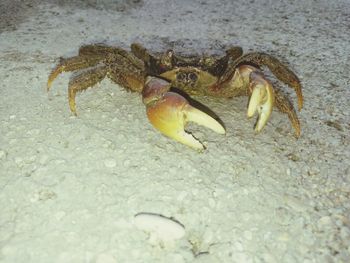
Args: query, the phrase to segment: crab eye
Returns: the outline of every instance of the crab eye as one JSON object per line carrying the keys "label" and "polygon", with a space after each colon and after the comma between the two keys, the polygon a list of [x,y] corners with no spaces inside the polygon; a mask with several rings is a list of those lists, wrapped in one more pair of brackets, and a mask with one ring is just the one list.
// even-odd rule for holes
{"label": "crab eye", "polygon": [[177,72],[176,79],[179,81],[183,81],[187,78],[186,77],[185,73],[181,72],[179,72],[178,74]]}
{"label": "crab eye", "polygon": [[188,78],[189,80],[194,82],[197,81],[198,77],[197,74],[191,72],[191,73],[188,74]]}

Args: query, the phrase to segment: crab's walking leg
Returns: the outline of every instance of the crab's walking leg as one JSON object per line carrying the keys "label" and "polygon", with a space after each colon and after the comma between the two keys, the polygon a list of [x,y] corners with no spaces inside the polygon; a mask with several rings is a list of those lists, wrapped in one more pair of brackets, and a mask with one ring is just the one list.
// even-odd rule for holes
{"label": "crab's walking leg", "polygon": [[91,56],[77,56],[65,59],[61,58],[60,62],[58,64],[51,72],[48,79],[47,86],[47,91],[49,91],[54,80],[60,73],[65,72],[73,71],[79,69],[90,67],[95,65],[104,58],[98,55],[93,55]]}
{"label": "crab's walking leg", "polygon": [[226,129],[216,120],[205,113],[191,106],[187,100],[182,96],[176,93],[169,91],[170,85],[167,81],[153,77],[148,77],[145,84],[145,87],[142,93],[143,97],[143,101],[146,106],[147,115],[152,125],[162,133],[167,136],[195,149],[199,150],[203,150],[204,148],[203,144],[196,139],[190,134],[185,131],[184,129],[187,122],[191,121],[211,129],[217,133],[224,134]]}
{"label": "crab's walking leg", "polygon": [[298,117],[292,104],[288,99],[282,92],[277,89],[275,89],[275,104],[278,109],[282,112],[287,114],[292,124],[292,125],[295,130],[295,135],[298,139],[300,137],[301,131],[300,123]]}
{"label": "crab's walking leg", "polygon": [[84,45],[79,48],[79,56],[88,56],[88,57],[97,55],[101,55],[105,57],[109,54],[119,54],[123,56],[128,56],[129,52],[121,48],[110,46],[103,44],[90,44],[88,45]]}
{"label": "crab's walking leg", "polygon": [[101,67],[94,68],[84,72],[78,75],[71,79],[69,83],[68,94],[69,104],[71,112],[77,115],[76,111],[76,107],[75,98],[77,92],[81,92],[103,80],[107,73],[107,68],[104,66],[99,66]]}
{"label": "crab's walking leg", "polygon": [[298,102],[298,107],[299,111],[301,110],[303,106],[303,102],[302,87],[300,81],[296,75],[287,67],[283,64],[277,59],[269,55],[262,53],[257,53],[256,56],[260,58],[264,64],[268,66],[268,67],[275,76],[280,80],[290,86],[295,90],[297,96]]}

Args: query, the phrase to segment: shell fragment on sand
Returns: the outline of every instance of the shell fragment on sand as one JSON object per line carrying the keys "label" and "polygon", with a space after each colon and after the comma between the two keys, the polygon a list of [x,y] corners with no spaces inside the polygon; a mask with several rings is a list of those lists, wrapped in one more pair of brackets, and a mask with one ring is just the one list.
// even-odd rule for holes
{"label": "shell fragment on sand", "polygon": [[185,229],[183,225],[175,220],[158,214],[141,212],[135,215],[134,219],[134,223],[137,228],[141,230],[150,234],[150,239],[155,240],[166,242],[169,242],[180,239],[185,235]]}

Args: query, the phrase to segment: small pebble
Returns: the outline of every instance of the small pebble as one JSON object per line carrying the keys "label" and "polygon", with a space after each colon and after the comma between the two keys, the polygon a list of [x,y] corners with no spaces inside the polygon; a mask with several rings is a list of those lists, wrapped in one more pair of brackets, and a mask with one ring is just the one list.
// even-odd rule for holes
{"label": "small pebble", "polygon": [[63,219],[66,215],[66,212],[61,210],[62,211],[59,211],[54,214],[54,218],[59,221]]}
{"label": "small pebble", "polygon": [[253,236],[251,231],[246,230],[246,232],[245,230],[243,234],[245,238],[245,239],[250,240],[251,240]]}
{"label": "small pebble", "polygon": [[252,217],[250,213],[245,212],[245,213],[242,214],[242,219],[245,221],[249,221],[251,218]]}
{"label": "small pebble", "polygon": [[49,158],[49,156],[44,154],[44,155],[41,156],[39,160],[39,163],[42,165],[46,164],[48,162]]}
{"label": "small pebble", "polygon": [[286,172],[287,176],[290,176],[291,174],[291,169],[289,168],[287,168]]}
{"label": "small pebble", "polygon": [[290,195],[285,195],[284,198],[283,197],[285,203],[293,209],[298,212],[303,212],[307,210],[308,208],[308,207],[302,200],[302,198],[300,198],[300,199]]}
{"label": "small pebble", "polygon": [[234,247],[239,251],[243,251],[244,249],[242,243],[240,241],[236,241],[235,243],[234,241]]}
{"label": "small pebble", "polygon": [[109,168],[112,168],[116,166],[116,164],[117,164],[115,159],[109,158],[110,159],[105,159],[104,161],[104,165]]}
{"label": "small pebble", "polygon": [[211,208],[215,208],[216,204],[215,200],[213,198],[209,198],[208,201],[210,209]]}
{"label": "small pebble", "polygon": [[1,150],[0,151],[0,160],[4,158],[6,155],[5,151]]}
{"label": "small pebble", "polygon": [[277,240],[283,242],[288,242],[290,239],[290,235],[286,232],[285,232],[281,233],[281,234],[277,236]]}
{"label": "small pebble", "polygon": [[318,227],[322,229],[323,228],[328,226],[328,227],[332,225],[332,221],[330,217],[329,216],[325,216],[321,218],[320,218],[317,223]]}
{"label": "small pebble", "polygon": [[128,159],[126,159],[123,163],[124,167],[129,167],[131,163],[132,162]]}
{"label": "small pebble", "polygon": [[188,195],[189,194],[185,191],[182,191],[178,194],[177,199],[178,201],[182,201],[185,200]]}
{"label": "small pebble", "polygon": [[28,131],[27,130],[27,134],[32,135],[37,135],[41,132],[40,131],[39,129],[32,129]]}

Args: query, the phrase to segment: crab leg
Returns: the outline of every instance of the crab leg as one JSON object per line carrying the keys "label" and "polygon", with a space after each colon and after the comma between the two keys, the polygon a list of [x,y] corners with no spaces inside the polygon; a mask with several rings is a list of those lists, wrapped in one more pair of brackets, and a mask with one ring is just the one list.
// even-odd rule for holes
{"label": "crab leg", "polygon": [[225,134],[225,129],[220,123],[210,116],[190,105],[188,101],[182,96],[176,93],[169,91],[170,85],[167,81],[153,77],[148,77],[145,84],[145,87],[142,93],[143,97],[143,101],[146,106],[147,116],[152,125],[162,133],[167,136],[175,140],[200,151],[204,149],[203,144],[184,130],[186,123],[190,121],[209,128],[218,133]]}
{"label": "crab leg", "polygon": [[295,135],[298,139],[299,138],[301,133],[301,126],[298,117],[294,108],[292,104],[288,99],[280,90],[276,89],[275,90],[275,103],[277,108],[282,112],[287,114],[295,130]]}
{"label": "crab leg", "polygon": [[59,63],[51,72],[48,79],[47,86],[47,91],[49,91],[52,85],[52,83],[57,76],[63,72],[75,71],[76,70],[93,66],[97,64],[104,58],[98,55],[93,55],[91,56],[77,56],[69,58],[63,59],[62,57]]}

